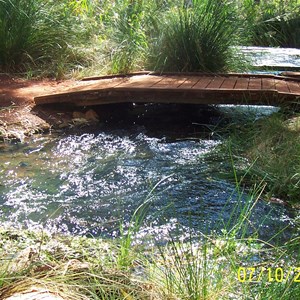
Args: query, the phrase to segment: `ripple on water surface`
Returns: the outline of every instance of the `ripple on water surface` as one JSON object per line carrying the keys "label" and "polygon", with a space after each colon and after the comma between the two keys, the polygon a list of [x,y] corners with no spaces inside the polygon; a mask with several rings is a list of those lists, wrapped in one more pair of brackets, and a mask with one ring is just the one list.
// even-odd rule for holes
{"label": "ripple on water surface", "polygon": [[[204,158],[221,141],[205,140],[176,140],[169,142],[164,139],[152,138],[144,134],[134,134],[125,131],[95,134],[71,135],[63,137],[36,138],[27,144],[8,145],[0,153],[1,172],[0,201],[1,205],[0,216],[3,221],[28,226],[42,225],[52,230],[74,233],[113,236],[117,235],[120,222],[127,224],[135,209],[143,202],[151,197],[151,207],[147,215],[144,226],[140,230],[139,236],[152,235],[159,239],[164,239],[170,232],[180,231],[182,235],[186,229],[191,227],[196,231],[210,231],[238,218],[240,210],[245,206],[247,195],[239,196],[235,191],[234,185],[218,178],[211,170]],[[289,223],[288,214],[284,208],[272,206],[260,201],[254,211],[249,232],[257,228],[262,236],[270,236],[274,234],[274,228],[281,228]],[[161,183],[148,195],[158,181]]]}

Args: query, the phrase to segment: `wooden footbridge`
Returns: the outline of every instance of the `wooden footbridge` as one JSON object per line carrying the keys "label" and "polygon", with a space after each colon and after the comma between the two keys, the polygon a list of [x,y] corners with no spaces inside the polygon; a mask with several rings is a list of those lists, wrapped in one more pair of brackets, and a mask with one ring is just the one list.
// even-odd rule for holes
{"label": "wooden footbridge", "polygon": [[80,85],[75,88],[61,92],[35,97],[36,105],[65,103],[77,106],[89,106],[106,104],[123,103],[131,102],[136,103],[175,103],[198,104],[236,104],[259,105],[273,105],[278,106],[290,103],[300,102],[300,73],[287,73],[280,76],[272,75],[236,74],[210,74],[188,73],[155,73],[145,72],[126,75],[120,75],[86,78],[82,81],[82,85]]}

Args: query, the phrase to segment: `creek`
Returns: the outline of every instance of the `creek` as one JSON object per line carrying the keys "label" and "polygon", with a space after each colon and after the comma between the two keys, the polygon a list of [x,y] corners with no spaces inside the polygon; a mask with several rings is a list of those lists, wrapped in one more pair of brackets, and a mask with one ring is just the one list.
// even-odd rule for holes
{"label": "creek", "polygon": [[[139,233],[139,237],[152,235],[156,239],[163,240],[173,233],[184,235],[190,227],[193,231],[209,232],[222,229],[226,223],[228,228],[236,223],[243,207],[247,205],[249,196],[246,192],[238,193],[234,184],[228,180],[220,178],[218,171],[225,162],[214,161],[206,156],[223,141],[220,137],[213,138],[212,133],[203,134],[204,128],[199,125],[200,137],[187,137],[192,128],[183,125],[179,133],[178,128],[170,126],[173,122],[179,124],[177,119],[170,122],[168,128],[166,124],[156,122],[155,128],[132,123],[128,121],[113,125],[124,129],[113,128],[111,123],[90,132],[78,133],[68,133],[36,136],[23,143],[2,144],[0,155],[1,166],[0,177],[0,200],[1,206],[0,217],[2,222],[28,228],[41,227],[60,232],[87,235],[116,237],[119,233],[120,223],[127,224],[137,207],[148,199],[151,204]],[[250,219],[249,233],[256,229],[261,238],[269,239],[277,232],[293,224],[292,212],[284,207],[258,200]],[[157,131],[160,126],[165,129]],[[152,192],[154,186],[161,181]],[[287,236],[292,232],[288,229]],[[216,116],[210,112],[212,118]],[[225,110],[234,109],[226,107]]]}
{"label": "creek", "polygon": [[[252,200],[249,191],[238,191],[235,184],[219,175],[220,166],[231,162],[214,160],[207,155],[225,140],[214,133],[213,129],[226,114],[229,121],[241,119],[241,115],[256,119],[272,113],[277,108],[267,107],[248,107],[220,106],[216,108],[172,105],[150,105],[134,108],[140,112],[131,115],[121,114],[116,118],[97,127],[88,129],[79,129],[53,133],[48,135],[37,135],[22,142],[0,143],[0,218],[2,225],[30,228],[43,228],[53,232],[110,237],[117,237],[120,233],[120,224],[128,225],[135,210],[147,200],[149,205],[143,224],[139,230],[138,237],[163,241],[175,234],[183,238],[191,232],[209,233],[213,231],[228,230],[239,220],[241,212]],[[286,207],[259,199],[250,216],[247,228],[248,234],[255,233],[262,239],[269,240],[278,232],[282,232],[276,237],[282,240],[290,238],[296,230],[294,223],[295,212]]]}

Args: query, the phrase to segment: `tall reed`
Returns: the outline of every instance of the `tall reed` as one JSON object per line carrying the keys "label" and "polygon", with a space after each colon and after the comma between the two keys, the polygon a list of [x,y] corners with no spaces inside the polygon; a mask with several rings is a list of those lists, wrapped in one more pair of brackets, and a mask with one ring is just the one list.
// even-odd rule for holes
{"label": "tall reed", "polygon": [[[225,223],[220,219],[215,228],[220,232],[202,233],[200,227],[198,236],[191,232],[189,238],[184,241],[172,236],[170,242],[166,245],[158,245],[160,259],[156,259],[156,266],[153,270],[152,278],[163,290],[167,299],[254,299],[270,299],[274,297],[281,299],[292,299],[300,290],[294,277],[289,278],[281,277],[278,282],[268,274],[267,267],[273,274],[278,267],[288,272],[290,267],[294,268],[294,263],[300,253],[293,253],[294,246],[282,242],[280,246],[274,246],[268,241],[262,241],[256,231],[249,235],[249,227],[254,209],[263,192],[264,186],[257,185],[252,191],[248,192],[246,199],[242,203],[242,198],[246,197],[237,176],[235,174],[236,182],[235,192],[239,195],[235,207],[233,207],[229,222]],[[244,277],[239,274],[241,269],[248,270]],[[251,280],[248,273],[251,268],[253,272]],[[299,239],[291,243],[299,245]],[[278,234],[274,231],[274,237]],[[264,267],[266,271],[261,273]],[[262,218],[261,223],[265,222]]]}
{"label": "tall reed", "polygon": [[170,176],[165,177],[156,183],[151,189],[146,198],[136,209],[133,213],[126,229],[124,225],[124,222],[120,224],[120,231],[121,235],[120,240],[120,248],[118,253],[117,262],[118,266],[122,269],[126,268],[131,267],[133,262],[135,258],[132,251],[133,241],[135,236],[138,232],[143,224],[145,218],[149,211],[149,209],[153,203],[155,199],[155,192],[158,186],[162,183],[167,179],[173,175],[168,175]]}

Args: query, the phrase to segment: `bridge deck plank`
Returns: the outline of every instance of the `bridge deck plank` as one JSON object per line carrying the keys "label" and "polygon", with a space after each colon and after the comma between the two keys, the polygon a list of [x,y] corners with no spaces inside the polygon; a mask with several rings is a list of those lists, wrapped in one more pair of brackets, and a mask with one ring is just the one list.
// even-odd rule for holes
{"label": "bridge deck plank", "polygon": [[285,93],[289,94],[291,92],[288,85],[286,81],[282,80],[276,80],[276,90],[280,93]]}
{"label": "bridge deck plank", "polygon": [[214,77],[202,77],[193,87],[192,85],[192,89],[206,89],[209,84],[213,81]]}
{"label": "bridge deck plank", "polygon": [[248,88],[249,82],[249,78],[238,78],[235,85],[234,89],[239,90],[237,89],[242,89],[247,90]]}
{"label": "bridge deck plank", "polygon": [[269,90],[274,90],[275,88],[275,79],[273,78],[262,78],[262,89]]}
{"label": "bridge deck plank", "polygon": [[80,86],[70,90],[49,95],[43,95],[34,98],[37,105],[56,103],[70,103],[76,106],[83,106],[98,105],[110,103],[137,102],[182,103],[216,104],[223,103],[238,104],[242,103],[265,104],[280,104],[286,101],[294,101],[299,99],[300,95],[300,81],[298,77],[293,78],[270,75],[236,74],[217,74],[219,75],[193,73],[179,74],[170,73],[160,74],[155,74],[135,74],[124,76],[118,75],[117,77],[109,76],[98,80],[92,79],[90,84],[86,81]]}
{"label": "bridge deck plank", "polygon": [[255,89],[253,90],[258,90],[262,89],[262,79],[260,78],[250,78],[248,86],[249,91],[250,90]]}
{"label": "bridge deck plank", "polygon": [[201,78],[202,77],[196,76],[188,76],[190,77],[184,77],[185,79],[185,81],[181,84],[178,86],[178,89],[188,89],[193,87]]}
{"label": "bridge deck plank", "polygon": [[233,78],[235,77],[231,78],[225,78],[223,83],[222,84],[220,88],[223,89],[233,90],[236,84],[237,80],[237,78]]}
{"label": "bridge deck plank", "polygon": [[296,82],[288,82],[288,84],[287,82],[289,89],[291,93],[297,93],[295,94],[299,93],[300,88],[300,84]]}
{"label": "bridge deck plank", "polygon": [[210,82],[206,88],[209,89],[220,89],[220,88],[222,85],[225,79],[224,77],[217,77],[215,78]]}

